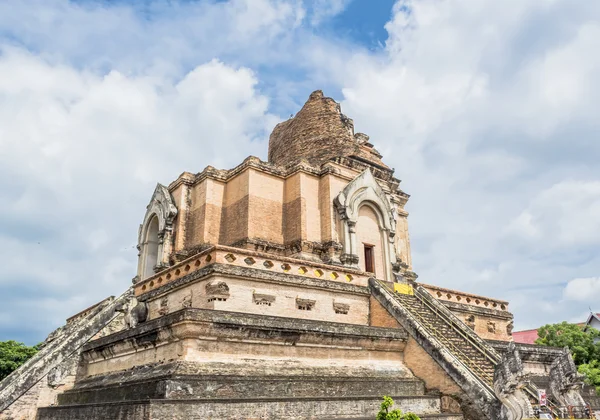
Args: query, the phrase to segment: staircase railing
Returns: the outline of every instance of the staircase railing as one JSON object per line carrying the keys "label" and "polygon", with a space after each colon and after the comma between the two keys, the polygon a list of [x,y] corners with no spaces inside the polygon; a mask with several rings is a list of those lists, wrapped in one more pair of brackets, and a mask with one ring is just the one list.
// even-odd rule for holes
{"label": "staircase railing", "polygon": [[[414,289],[414,294],[420,301],[424,303],[449,325],[459,334],[466,339],[484,356],[491,362],[494,368],[500,362],[501,358],[499,354],[479,337],[472,329],[465,325],[462,321],[421,286],[417,285]],[[534,400],[538,400],[538,389],[536,385],[530,382],[523,390]],[[549,399],[548,406],[553,415],[558,416],[560,412],[560,407]],[[489,380],[489,383],[493,385],[493,375],[490,379],[488,374],[484,377]]]}
{"label": "staircase railing", "polygon": [[501,356],[490,346],[486,343],[470,328],[466,325],[444,305],[442,304],[421,286],[417,285],[414,289],[415,295],[420,301],[424,303],[432,310],[460,335],[476,348],[482,355],[495,365],[501,360]]}
{"label": "staircase railing", "polygon": [[430,321],[425,318],[418,312],[410,312],[418,318],[421,323],[428,327],[428,331],[438,339],[438,340],[451,349],[455,356],[461,361],[470,369],[476,373],[478,377],[482,378],[490,387],[493,383],[493,377],[488,374],[480,367],[480,363],[478,361],[474,360],[459,348],[435,327]]}
{"label": "staircase railing", "polygon": [[56,337],[35,355],[10,375],[0,382],[0,413],[8,407],[17,399],[26,392],[42,378],[46,376],[50,370],[61,363],[73,354],[118,314],[114,309],[127,302],[133,291],[130,289],[117,298],[112,298],[104,302],[85,316],[64,327],[61,331],[57,333]]}
{"label": "staircase railing", "polygon": [[372,279],[396,301],[403,308],[425,329],[431,335],[448,349],[450,355],[460,364],[472,373],[474,379],[478,381],[486,390],[489,394],[494,395],[493,389],[489,380],[489,376],[484,373],[480,366],[480,363],[472,359],[455,345],[426,319],[421,316],[418,312],[407,309],[400,299],[399,295],[388,287],[385,283],[377,279]]}

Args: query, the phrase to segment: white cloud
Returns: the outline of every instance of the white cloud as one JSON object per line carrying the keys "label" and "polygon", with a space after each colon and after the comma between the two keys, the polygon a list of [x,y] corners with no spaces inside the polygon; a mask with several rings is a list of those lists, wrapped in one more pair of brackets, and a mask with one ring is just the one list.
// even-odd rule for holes
{"label": "white cloud", "polygon": [[577,278],[569,281],[564,290],[564,298],[573,301],[596,302],[600,299],[600,277],[591,277],[589,278]]}
{"label": "white cloud", "polygon": [[33,0],[26,3],[17,1],[0,2],[0,26],[10,42],[37,51],[57,61],[68,61],[85,68],[102,69],[117,69],[125,73],[164,74],[176,77],[183,71],[217,56],[251,64],[285,61],[293,53],[287,47],[305,16],[304,6],[300,0],[258,0],[147,2],[119,3],[101,2],[78,2],[66,0]]}
{"label": "white cloud", "polygon": [[[268,99],[256,90],[257,79],[253,72],[245,68],[234,68],[216,60],[197,66],[178,82],[145,76],[128,76],[116,71],[103,75],[78,70],[66,65],[55,65],[37,56],[10,48],[0,58],[0,120],[5,121],[0,128],[0,177],[5,181],[0,196],[5,204],[1,211],[0,242],[11,268],[0,276],[0,286],[15,293],[13,305],[23,308],[24,301],[43,299],[56,311],[50,317],[43,311],[35,311],[28,315],[34,323],[44,326],[47,331],[60,320],[110,293],[121,293],[135,273],[137,226],[156,182],[169,183],[185,170],[198,171],[208,164],[228,167],[236,164],[248,155],[265,148],[265,134],[278,119],[268,113]],[[35,287],[47,297],[32,296],[26,290]]]}
{"label": "white cloud", "polygon": [[312,7],[311,24],[316,26],[322,23],[328,19],[337,15],[343,11],[349,4],[353,0],[312,0]]}
{"label": "white cloud", "polygon": [[562,181],[539,193],[532,198],[526,210],[514,219],[509,228],[528,237],[544,242],[544,248],[571,247],[585,245],[596,245],[600,243],[600,194],[600,181],[579,181],[570,180]]}
{"label": "white cloud", "polygon": [[[414,266],[422,281],[514,300],[517,328],[568,318],[575,308],[558,311],[532,311],[531,301],[559,302],[565,280],[600,271],[600,262],[590,247],[597,245],[600,217],[597,191],[600,180],[596,162],[600,156],[598,120],[600,89],[598,56],[591,52],[600,49],[600,4],[574,7],[562,0],[543,2],[455,0],[404,1],[397,2],[392,20],[385,26],[390,35],[385,50],[377,55],[354,54],[345,66],[336,66],[338,82],[344,94],[343,111],[354,119],[358,130],[366,132],[403,181],[402,187],[412,195],[408,205]],[[340,58],[333,56],[328,60],[333,64]]]}
{"label": "white cloud", "polygon": [[590,277],[600,272],[600,257],[596,256],[600,178],[597,163],[600,153],[599,138],[600,56],[600,3],[583,2],[574,7],[566,0],[551,0],[542,2],[461,0],[398,1],[387,27],[389,37],[385,49],[371,53],[356,45],[311,33],[315,16],[321,12],[320,25],[346,2],[313,3],[315,15],[307,15],[307,3],[295,1],[160,2],[140,11],[141,6],[37,0],[26,4],[18,1],[0,3],[0,115],[0,200],[0,246],[10,264],[0,277],[0,286],[14,297],[2,315],[19,314],[24,329],[38,324],[42,332],[93,301],[123,290],[134,273],[136,230],[155,182],[169,182],[184,170],[195,172],[207,165],[231,167],[250,154],[266,155],[266,136],[278,118],[296,112],[310,90],[320,88],[342,100],[343,111],[355,120],[357,130],[368,133],[412,196],[408,206],[415,269],[422,281],[511,300],[518,329],[574,317],[582,308],[549,309],[562,298],[565,281]]}

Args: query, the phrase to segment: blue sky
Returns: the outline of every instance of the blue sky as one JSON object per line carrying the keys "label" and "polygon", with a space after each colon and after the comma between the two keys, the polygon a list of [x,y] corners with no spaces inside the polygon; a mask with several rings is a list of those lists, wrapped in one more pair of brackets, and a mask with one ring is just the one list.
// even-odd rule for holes
{"label": "blue sky", "polygon": [[599,113],[600,81],[600,2],[493,0],[267,0],[115,2],[50,0],[0,2],[0,200],[0,246],[6,263],[0,275],[0,338],[36,343],[82,308],[125,289],[135,274],[137,229],[156,182],[167,184],[183,171],[199,172],[207,165],[230,169],[250,154],[265,158],[269,132],[277,122],[296,112],[313,90],[322,89],[341,103],[343,112],[354,119],[357,131],[368,133],[411,197],[408,205],[414,267],[421,281],[509,300],[518,330],[560,320],[581,321],[600,298],[600,174]]}

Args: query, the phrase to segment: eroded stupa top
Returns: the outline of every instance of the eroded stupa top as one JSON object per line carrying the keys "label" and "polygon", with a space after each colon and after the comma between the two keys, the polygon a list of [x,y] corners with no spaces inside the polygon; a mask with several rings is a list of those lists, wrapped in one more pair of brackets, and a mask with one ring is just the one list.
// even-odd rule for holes
{"label": "eroded stupa top", "polygon": [[320,165],[335,158],[346,157],[351,157],[366,161],[383,169],[390,169],[381,161],[381,156],[369,141],[369,137],[362,133],[354,133],[354,126],[353,121],[341,112],[340,104],[333,99],[325,96],[320,89],[312,93],[302,108],[294,117],[276,125],[270,137],[269,146],[269,162],[284,166],[294,163],[303,158],[307,160],[314,165]]}

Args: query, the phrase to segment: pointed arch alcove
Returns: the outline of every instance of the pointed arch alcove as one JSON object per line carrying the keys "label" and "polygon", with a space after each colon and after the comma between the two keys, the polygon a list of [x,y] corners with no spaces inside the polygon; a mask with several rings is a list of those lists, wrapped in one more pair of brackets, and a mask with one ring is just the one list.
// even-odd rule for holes
{"label": "pointed arch alcove", "polygon": [[[347,185],[334,200],[339,217],[343,251],[341,258],[342,263],[367,271],[372,271],[377,278],[388,280],[392,280],[392,267],[396,262],[396,254],[394,244],[394,239],[396,227],[394,213],[385,193],[375,179],[371,172],[368,168]],[[369,268],[369,252],[374,260]]]}
{"label": "pointed arch alcove", "polygon": [[173,223],[177,213],[177,209],[169,191],[164,185],[157,184],[151,200],[147,207],[147,210],[143,221],[139,228],[137,248],[139,252],[138,257],[138,265],[137,276],[134,278],[134,282],[147,278],[155,274],[155,272],[168,265],[168,259],[172,250],[173,242]]}

